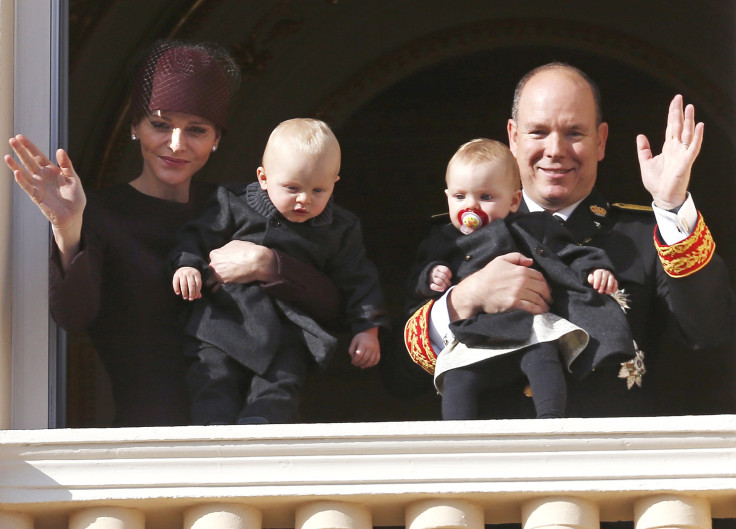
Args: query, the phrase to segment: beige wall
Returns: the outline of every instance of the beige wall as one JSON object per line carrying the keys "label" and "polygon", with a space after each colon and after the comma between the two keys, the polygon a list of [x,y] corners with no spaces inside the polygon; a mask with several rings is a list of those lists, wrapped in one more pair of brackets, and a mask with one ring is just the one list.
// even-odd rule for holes
{"label": "beige wall", "polygon": [[[11,359],[11,310],[12,288],[10,259],[11,255],[12,203],[12,188],[13,184],[10,172],[3,164],[0,170],[3,174],[0,178],[0,430],[10,427],[11,413],[10,399],[12,366]],[[4,138],[8,138],[13,132],[13,44],[14,0],[0,0],[0,73],[0,137],[4,144]],[[8,150],[4,147],[0,151],[4,153]]]}
{"label": "beige wall", "polygon": [[[38,209],[13,182],[6,168],[0,182],[0,269],[2,270],[0,316],[0,420],[3,427],[20,429],[45,428],[49,423],[49,353],[48,280],[48,222]],[[45,152],[49,150],[52,119],[52,51],[58,47],[52,45],[52,3],[47,0],[26,0],[19,2],[0,0],[2,32],[0,36],[1,86],[0,106],[3,148],[0,152],[7,152],[6,138],[15,132],[22,132],[33,139]]]}

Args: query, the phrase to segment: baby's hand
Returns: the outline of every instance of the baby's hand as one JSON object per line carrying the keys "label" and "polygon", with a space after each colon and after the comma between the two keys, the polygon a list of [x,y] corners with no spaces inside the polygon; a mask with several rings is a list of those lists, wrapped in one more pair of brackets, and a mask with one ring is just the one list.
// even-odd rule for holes
{"label": "baby's hand", "polygon": [[378,327],[375,327],[359,333],[354,336],[349,347],[349,353],[352,359],[352,365],[362,368],[374,367],[380,361],[380,346],[378,338]]}
{"label": "baby's hand", "polygon": [[589,274],[588,281],[592,287],[602,294],[614,294],[618,289],[618,282],[611,271],[603,269],[597,269]]}
{"label": "baby's hand", "polygon": [[448,267],[443,265],[437,265],[430,270],[429,279],[429,289],[439,292],[445,292],[451,285],[452,273]]}
{"label": "baby's hand", "polygon": [[174,292],[185,300],[192,301],[201,298],[202,279],[201,274],[196,268],[190,267],[180,267],[175,273],[173,279],[173,286]]}

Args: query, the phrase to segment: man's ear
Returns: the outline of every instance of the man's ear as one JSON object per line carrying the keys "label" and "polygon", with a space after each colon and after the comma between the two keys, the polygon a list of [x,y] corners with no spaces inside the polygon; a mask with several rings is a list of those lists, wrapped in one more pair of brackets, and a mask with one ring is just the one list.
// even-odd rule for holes
{"label": "man's ear", "polygon": [[507,123],[507,130],[509,145],[509,147],[513,155],[516,156],[517,138],[518,130],[515,122],[513,119],[509,119]]}
{"label": "man's ear", "polygon": [[510,212],[516,212],[518,209],[521,203],[522,199],[522,191],[519,189],[514,192],[510,208]]}
{"label": "man's ear", "polygon": [[267,179],[266,174],[264,169],[261,165],[257,170],[257,179],[260,185],[261,189],[266,190],[267,190]]}
{"label": "man's ear", "polygon": [[605,155],[605,150],[606,142],[608,134],[608,125],[606,122],[602,122],[598,127],[598,161],[602,161]]}

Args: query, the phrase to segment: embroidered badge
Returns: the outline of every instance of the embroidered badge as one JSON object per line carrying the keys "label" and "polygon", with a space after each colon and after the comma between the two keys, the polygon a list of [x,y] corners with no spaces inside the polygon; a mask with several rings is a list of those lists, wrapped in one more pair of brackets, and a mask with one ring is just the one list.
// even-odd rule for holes
{"label": "embroidered badge", "polygon": [[637,348],[635,357],[625,362],[621,363],[621,368],[618,375],[618,378],[626,379],[627,389],[631,389],[635,385],[642,387],[642,378],[646,371],[644,363],[644,353]]}
{"label": "embroidered badge", "polygon": [[607,213],[606,209],[598,205],[591,205],[589,209],[590,209],[591,212],[597,216],[602,217],[606,217]]}

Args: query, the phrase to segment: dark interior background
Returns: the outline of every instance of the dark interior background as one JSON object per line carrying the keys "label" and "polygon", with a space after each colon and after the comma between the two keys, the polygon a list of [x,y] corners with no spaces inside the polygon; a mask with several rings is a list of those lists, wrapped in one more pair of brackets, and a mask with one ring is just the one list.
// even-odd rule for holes
{"label": "dark interior background", "polygon": [[[361,217],[368,251],[379,268],[386,298],[400,334],[403,282],[417,243],[425,232],[430,215],[445,210],[443,177],[447,161],[461,143],[479,136],[505,140],[514,84],[529,69],[555,59],[579,66],[599,83],[610,133],[605,160],[599,166],[598,185],[611,202],[650,203],[639,179],[634,139],[639,132],[647,134],[656,150],[661,146],[669,101],[677,92],[696,105],[696,117],[706,122],[705,143],[692,177],[691,190],[718,243],[718,250],[735,272],[736,242],[730,204],[734,201],[736,89],[734,78],[736,11],[734,2],[669,0],[566,3],[549,14],[549,1],[495,3],[481,0],[298,1],[252,0],[148,1],[144,7],[122,0],[94,1],[70,1],[70,107],[69,148],[87,187],[102,187],[136,177],[140,161],[123,116],[127,100],[126,69],[136,52],[162,36],[216,41],[232,49],[244,71],[244,83],[233,114],[232,129],[199,177],[211,181],[253,180],[269,131],[284,118],[313,116],[323,118],[334,128],[343,149],[343,164],[335,199]],[[301,419],[306,422],[422,420],[439,418],[439,399],[428,390],[412,398],[399,398],[387,390],[380,369],[361,371],[348,365],[347,337],[327,372],[313,376],[305,393]],[[694,353],[668,343],[661,390],[666,414],[730,413],[734,412],[734,347]],[[105,376],[85,335],[69,335],[68,426],[106,425],[112,415]],[[385,355],[397,341],[389,338]]]}

